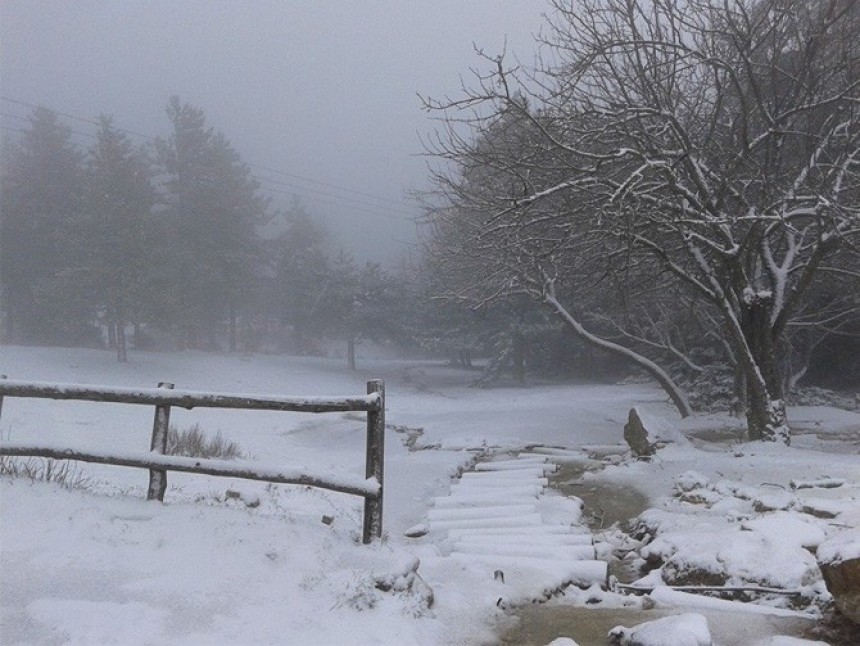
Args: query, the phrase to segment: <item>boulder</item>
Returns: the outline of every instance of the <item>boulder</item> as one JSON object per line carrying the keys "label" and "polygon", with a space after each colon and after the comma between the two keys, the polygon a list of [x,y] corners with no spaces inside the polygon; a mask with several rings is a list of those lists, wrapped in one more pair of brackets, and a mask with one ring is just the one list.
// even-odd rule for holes
{"label": "boulder", "polygon": [[860,528],[853,528],[837,534],[823,542],[818,548],[817,555],[821,572],[828,590],[832,595],[837,608],[846,618],[860,625]]}
{"label": "boulder", "polygon": [[653,455],[656,451],[655,447],[649,440],[649,434],[642,421],[635,407],[630,409],[628,422],[624,427],[624,438],[634,455],[641,457],[648,457]]}
{"label": "boulder", "polygon": [[828,590],[832,594],[836,606],[843,615],[855,623],[860,624],[860,558],[834,563],[824,563],[819,565]]}

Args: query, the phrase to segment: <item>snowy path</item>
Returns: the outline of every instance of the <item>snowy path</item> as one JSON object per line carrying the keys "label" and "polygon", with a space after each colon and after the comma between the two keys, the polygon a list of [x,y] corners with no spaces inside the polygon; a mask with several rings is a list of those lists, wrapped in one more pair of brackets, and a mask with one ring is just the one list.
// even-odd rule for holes
{"label": "snowy path", "polygon": [[451,568],[475,570],[477,576],[473,584],[485,592],[492,590],[496,605],[504,607],[542,599],[570,585],[586,588],[596,585],[605,587],[608,574],[606,563],[596,559],[590,531],[583,522],[579,501],[550,494],[546,489],[549,475],[558,469],[549,456],[521,453],[510,459],[501,458],[479,463],[451,486],[448,495],[435,498],[423,524],[413,530],[427,535],[421,540],[435,545],[441,558],[422,565],[422,572],[431,586],[445,577]]}

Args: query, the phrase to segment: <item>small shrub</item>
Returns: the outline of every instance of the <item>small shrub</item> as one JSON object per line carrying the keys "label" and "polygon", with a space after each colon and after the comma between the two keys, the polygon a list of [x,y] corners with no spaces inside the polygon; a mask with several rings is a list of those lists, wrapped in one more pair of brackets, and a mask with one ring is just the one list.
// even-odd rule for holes
{"label": "small shrub", "polygon": [[171,426],[168,433],[166,454],[189,457],[226,459],[227,460],[241,458],[245,455],[238,445],[225,439],[219,431],[214,437],[208,439],[197,423],[185,429],[181,430]]}
{"label": "small shrub", "polygon": [[3,456],[0,460],[0,474],[17,478],[26,478],[32,481],[52,482],[69,489],[76,488],[85,488],[89,482],[88,478],[84,477],[81,473],[76,462],[65,460],[58,460],[30,457],[26,458]]}

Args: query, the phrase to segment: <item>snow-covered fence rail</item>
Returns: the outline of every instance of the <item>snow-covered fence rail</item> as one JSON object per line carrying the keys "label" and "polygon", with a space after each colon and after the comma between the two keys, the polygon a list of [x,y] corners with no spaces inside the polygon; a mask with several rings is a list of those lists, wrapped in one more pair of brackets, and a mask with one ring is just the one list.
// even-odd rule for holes
{"label": "snow-covered fence rail", "polygon": [[[254,397],[243,395],[176,390],[168,383],[159,384],[159,388],[141,389],[13,381],[0,378],[0,415],[4,397],[39,398],[152,405],[155,410],[150,452],[95,452],[55,446],[0,442],[0,456],[29,456],[80,461],[150,469],[150,477],[147,498],[162,501],[166,487],[166,471],[177,471],[288,484],[308,485],[364,497],[363,542],[367,543],[382,534],[383,487],[384,479],[384,382],[380,380],[367,381],[367,395],[344,397]],[[351,477],[329,472],[312,472],[307,470],[263,465],[247,461],[229,461],[165,455],[170,411],[173,406],[188,409],[201,407],[284,411],[314,413],[359,411],[367,413],[367,430],[365,478]]]}

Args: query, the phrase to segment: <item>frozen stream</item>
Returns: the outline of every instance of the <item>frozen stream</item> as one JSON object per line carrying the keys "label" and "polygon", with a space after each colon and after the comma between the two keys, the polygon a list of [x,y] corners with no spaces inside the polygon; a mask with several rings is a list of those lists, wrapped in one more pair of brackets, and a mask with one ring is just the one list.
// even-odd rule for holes
{"label": "frozen stream", "polygon": [[[564,597],[549,603],[518,607],[515,613],[519,620],[517,627],[502,636],[502,643],[520,646],[542,646],[560,637],[571,637],[581,646],[594,646],[608,644],[607,633],[617,625],[631,626],[684,611],[672,608],[602,607],[565,604]],[[617,523],[623,523],[634,518],[650,506],[647,497],[635,488],[618,483],[596,480],[581,480],[586,469],[581,464],[565,464],[550,479],[550,486],[568,496],[575,496],[583,500],[592,531],[596,533]],[[801,637],[807,636],[813,625],[812,620],[734,613],[698,609],[707,619],[715,644],[724,646],[748,643],[777,634]],[[617,563],[611,563],[610,572],[623,582],[631,582],[637,575],[619,568]]]}

